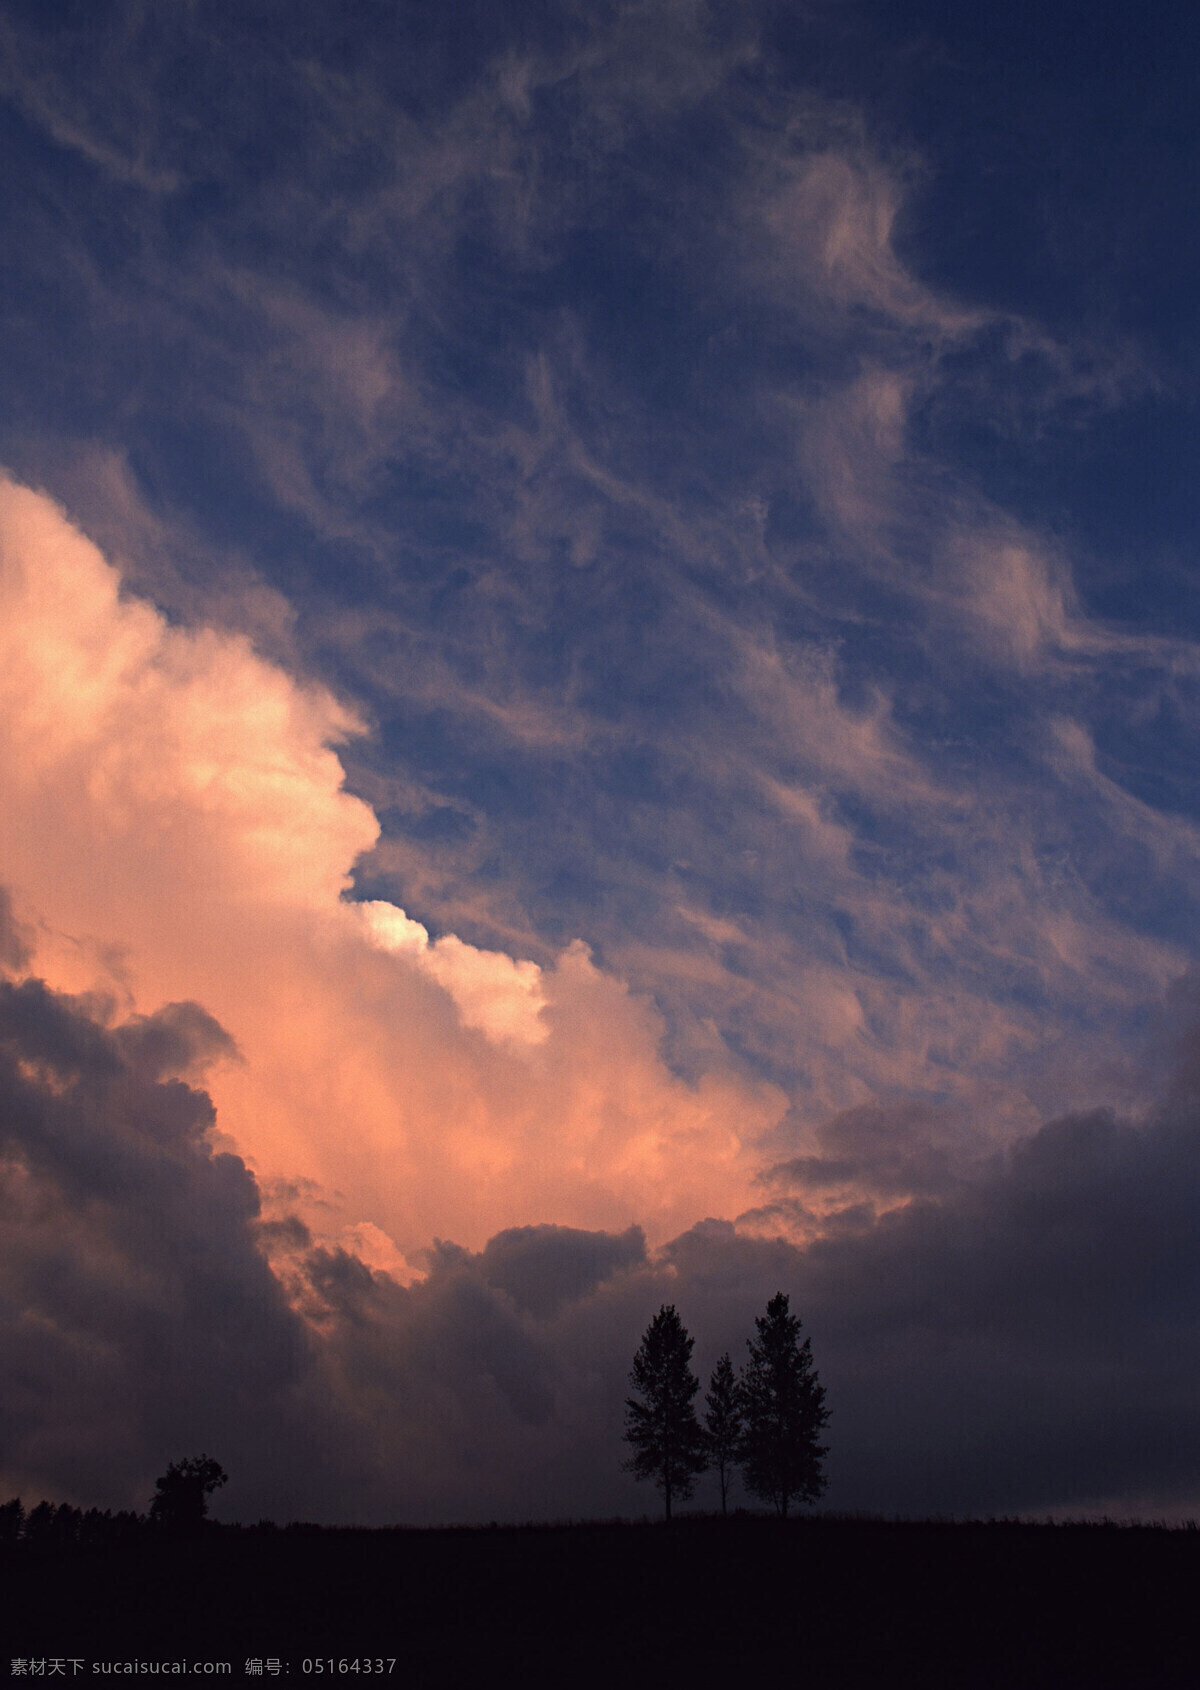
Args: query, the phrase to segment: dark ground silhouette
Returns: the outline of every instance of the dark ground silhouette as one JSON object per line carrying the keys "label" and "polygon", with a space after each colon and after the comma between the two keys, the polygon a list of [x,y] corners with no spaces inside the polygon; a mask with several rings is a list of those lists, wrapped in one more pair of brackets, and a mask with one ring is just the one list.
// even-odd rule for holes
{"label": "dark ground silhouette", "polygon": [[1196,1681],[1196,1592],[1200,1585],[1200,1532],[1147,1527],[894,1523],[820,1517],[789,1520],[740,1515],[727,1519],[685,1516],[670,1526],[627,1523],[389,1531],[207,1527],[197,1540],[167,1543],[150,1531],[119,1546],[16,1545],[0,1551],[6,1614],[5,1659],[67,1657],[97,1660],[228,1659],[240,1681],[250,1660],[280,1662],[280,1678],[314,1678],[303,1663],[345,1661],[394,1657],[393,1686],[455,1685],[474,1672],[520,1672],[522,1684],[704,1685],[783,1667],[790,1685],[1087,1686],[1193,1685]]}

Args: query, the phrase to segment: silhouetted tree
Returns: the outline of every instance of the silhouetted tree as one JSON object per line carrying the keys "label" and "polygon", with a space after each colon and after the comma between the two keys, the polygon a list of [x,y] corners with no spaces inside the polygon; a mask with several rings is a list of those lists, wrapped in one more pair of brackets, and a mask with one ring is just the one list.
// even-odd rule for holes
{"label": "silhouetted tree", "polygon": [[107,1540],[116,1545],[134,1544],[142,1539],[148,1525],[148,1517],[129,1510],[122,1510],[113,1515],[108,1525]]}
{"label": "silhouetted tree", "polygon": [[624,1437],[635,1452],[623,1465],[639,1479],[652,1479],[663,1493],[666,1519],[671,1520],[673,1499],[690,1497],[698,1474],[707,1468],[706,1440],[692,1404],[700,1385],[689,1365],[693,1344],[673,1305],[663,1305],[648,1327],[634,1359],[629,1381],[637,1395],[627,1399]]}
{"label": "silhouetted tree", "polygon": [[79,1528],[79,1542],[90,1547],[107,1545],[114,1540],[113,1518],[110,1510],[101,1511],[93,1506],[84,1513]]}
{"label": "silhouetted tree", "polygon": [[29,1511],[25,1518],[23,1532],[24,1541],[31,1546],[42,1547],[47,1546],[52,1540],[56,1510],[56,1506],[43,1499]]}
{"label": "silhouetted tree", "polygon": [[16,1544],[20,1538],[25,1517],[25,1512],[20,1499],[15,1497],[0,1506],[0,1546],[11,1546]]}
{"label": "silhouetted tree", "polygon": [[55,1511],[49,1534],[49,1541],[57,1548],[72,1546],[78,1543],[81,1524],[83,1518],[82,1511],[68,1504],[64,1503],[59,1505]]}
{"label": "silhouetted tree", "polygon": [[741,1378],[745,1424],[739,1455],[745,1484],[752,1493],[772,1503],[785,1519],[792,1499],[814,1500],[826,1486],[821,1463],[828,1449],[817,1440],[829,1416],[824,1404],[825,1393],[812,1366],[809,1338],[800,1343],[801,1320],[789,1313],[789,1298],[781,1292],[769,1301],[765,1317],[756,1318],[757,1340],[747,1340],[751,1358]]}
{"label": "silhouetted tree", "polygon": [[726,1514],[728,1486],[739,1457],[744,1427],[742,1386],[734,1371],[730,1356],[727,1351],[719,1360],[710,1378],[710,1386],[705,1396],[706,1408],[704,1423],[708,1441],[709,1465],[716,1469],[719,1479],[722,1515]]}
{"label": "silhouetted tree", "polygon": [[176,1534],[185,1534],[199,1529],[207,1515],[209,1494],[227,1482],[227,1475],[213,1458],[202,1455],[169,1465],[166,1473],[156,1480],[156,1494],[150,1504],[150,1520]]}

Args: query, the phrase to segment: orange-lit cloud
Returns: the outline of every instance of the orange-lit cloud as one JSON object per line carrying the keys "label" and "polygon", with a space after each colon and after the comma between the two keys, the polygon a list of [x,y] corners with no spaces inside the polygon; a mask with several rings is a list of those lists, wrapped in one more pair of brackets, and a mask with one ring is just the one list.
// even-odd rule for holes
{"label": "orange-lit cloud", "polygon": [[375,1254],[418,1251],[436,1234],[477,1246],[502,1226],[546,1221],[593,1228],[643,1223],[659,1239],[711,1213],[736,1214],[752,1195],[754,1141],[784,1113],[783,1094],[719,1066],[695,1084],[677,1077],[661,1059],[659,1016],[573,945],[550,968],[428,933],[392,904],[354,905],[343,898],[354,861],[379,833],[372,810],[346,791],[334,744],[361,729],[354,715],[322,688],[300,682],[231,633],[171,626],[151,604],[123,594],[117,573],[46,497],[8,481],[0,486],[0,875],[37,937],[33,967],[58,989],[104,991],[138,1013],[187,998],[201,1003],[230,1032],[240,1054],[212,1074],[219,1126],[272,1188],[310,1191],[309,1216],[333,1238],[363,1228]]}

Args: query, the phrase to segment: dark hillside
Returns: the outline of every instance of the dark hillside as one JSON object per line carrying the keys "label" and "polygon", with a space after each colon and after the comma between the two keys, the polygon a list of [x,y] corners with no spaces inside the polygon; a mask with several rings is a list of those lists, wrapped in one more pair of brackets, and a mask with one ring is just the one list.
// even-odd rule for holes
{"label": "dark hillside", "polygon": [[1200,1534],[1156,1528],[914,1523],[736,1517],[681,1519],[670,1527],[613,1523],[546,1527],[374,1531],[213,1527],[191,1543],[136,1542],[115,1550],[16,1547],[6,1552],[7,1658],[79,1658],[92,1681],[96,1661],[228,1660],[240,1680],[249,1661],[279,1662],[281,1678],[323,1677],[373,1676],[376,1659],[396,1686],[455,1684],[469,1671],[514,1669],[524,1684],[712,1684],[729,1675],[783,1664],[789,1685],[1142,1686],[1195,1683],[1195,1594],[1200,1574]]}

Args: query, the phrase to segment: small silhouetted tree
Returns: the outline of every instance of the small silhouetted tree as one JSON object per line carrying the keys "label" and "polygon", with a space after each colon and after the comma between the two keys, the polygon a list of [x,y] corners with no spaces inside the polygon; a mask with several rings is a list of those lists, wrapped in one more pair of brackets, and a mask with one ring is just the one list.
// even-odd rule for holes
{"label": "small silhouetted tree", "polygon": [[0,1546],[14,1546],[21,1537],[25,1517],[25,1513],[21,1500],[15,1497],[0,1506]]}
{"label": "small silhouetted tree", "polygon": [[749,1491],[774,1505],[781,1517],[787,1517],[792,1500],[814,1500],[826,1486],[821,1464],[828,1449],[818,1441],[829,1416],[824,1404],[825,1393],[812,1366],[810,1340],[800,1341],[801,1320],[789,1313],[789,1298],[781,1292],[769,1301],[765,1317],[756,1318],[757,1339],[747,1340],[751,1358],[742,1376],[745,1427],[739,1452],[744,1481]]}
{"label": "small silhouetted tree", "polygon": [[722,1515],[727,1514],[728,1487],[737,1464],[744,1431],[743,1396],[741,1383],[735,1374],[730,1356],[727,1351],[719,1360],[710,1378],[710,1386],[705,1396],[706,1408],[703,1421],[707,1434],[710,1466],[715,1468],[719,1479]]}
{"label": "small silhouetted tree", "polygon": [[693,1344],[673,1305],[663,1305],[647,1328],[628,1379],[636,1395],[627,1399],[624,1437],[634,1450],[623,1466],[640,1480],[652,1479],[663,1493],[666,1521],[672,1518],[672,1500],[690,1497],[698,1474],[708,1466],[705,1435],[697,1419],[693,1402],[700,1385],[689,1365]]}
{"label": "small silhouetted tree", "polygon": [[150,1520],[175,1534],[188,1534],[199,1529],[207,1515],[209,1494],[227,1482],[227,1475],[214,1458],[202,1455],[169,1465],[166,1473],[156,1480],[156,1493],[150,1504]]}

